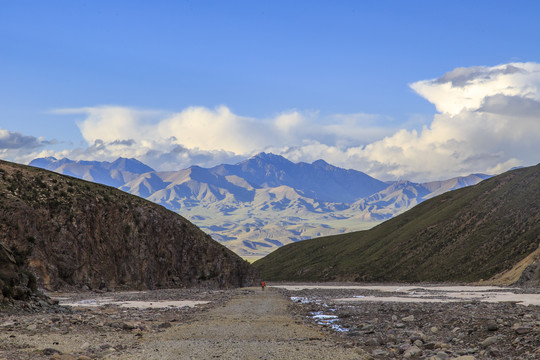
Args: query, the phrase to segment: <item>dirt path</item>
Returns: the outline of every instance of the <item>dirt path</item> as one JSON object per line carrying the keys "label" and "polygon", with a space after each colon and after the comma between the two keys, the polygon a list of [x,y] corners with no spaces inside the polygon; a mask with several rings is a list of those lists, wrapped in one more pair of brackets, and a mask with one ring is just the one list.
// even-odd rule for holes
{"label": "dirt path", "polygon": [[328,336],[314,328],[295,321],[287,310],[288,300],[274,290],[268,289],[264,292],[259,289],[245,289],[237,296],[223,306],[202,314],[198,320],[188,324],[179,324],[167,329],[163,332],[145,335],[139,344],[139,348],[127,351],[115,358],[126,359],[291,359],[363,359],[354,349],[345,349],[331,340]]}

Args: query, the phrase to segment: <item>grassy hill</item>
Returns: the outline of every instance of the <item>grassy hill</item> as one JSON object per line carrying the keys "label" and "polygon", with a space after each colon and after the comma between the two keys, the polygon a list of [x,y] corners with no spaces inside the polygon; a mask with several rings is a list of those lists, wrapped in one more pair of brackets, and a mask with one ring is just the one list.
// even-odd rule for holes
{"label": "grassy hill", "polygon": [[370,230],[319,238],[286,245],[254,263],[266,280],[319,281],[343,280],[348,281],[476,281],[490,278],[496,274],[510,269],[538,248],[540,241],[540,165],[508,172],[484,181],[474,186],[449,192],[424,202],[404,213],[377,226]]}

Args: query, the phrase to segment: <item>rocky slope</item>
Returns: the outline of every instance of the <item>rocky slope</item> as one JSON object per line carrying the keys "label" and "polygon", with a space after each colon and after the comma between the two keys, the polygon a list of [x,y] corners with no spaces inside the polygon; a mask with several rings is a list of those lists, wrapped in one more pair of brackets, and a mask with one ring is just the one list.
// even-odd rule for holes
{"label": "rocky slope", "polygon": [[184,218],[160,206],[109,187],[92,183],[31,167],[0,161],[0,240],[5,248],[18,256],[36,278],[37,284],[48,289],[79,287],[94,289],[147,289],[173,287],[212,286],[226,287],[250,285],[257,276],[256,271],[246,262],[231,251],[220,245]]}
{"label": "rocky slope", "polygon": [[514,170],[484,181],[477,185],[446,193],[424,202],[404,213],[368,231],[358,232],[300,242],[282,247],[254,264],[266,279],[281,280],[313,280],[422,281],[477,281],[485,279],[512,268],[530,254],[537,250],[540,240],[540,165]]}
{"label": "rocky slope", "polygon": [[[235,165],[221,165],[211,168],[192,167],[178,171],[162,172],[151,171],[135,159],[119,159],[111,163],[103,162],[72,161],[67,159],[57,160],[53,158],[36,159],[29,164],[58,172],[111,185],[164,206],[185,216],[215,239],[242,256],[248,258],[258,258],[285,244],[315,237],[367,229],[406,210],[435,195],[451,190],[478,183],[489,176],[478,174],[441,181],[420,184],[407,181],[387,183],[375,179],[360,171],[338,168],[320,160],[311,163],[294,163],[278,155],[261,153]],[[126,181],[119,186],[121,179]]]}

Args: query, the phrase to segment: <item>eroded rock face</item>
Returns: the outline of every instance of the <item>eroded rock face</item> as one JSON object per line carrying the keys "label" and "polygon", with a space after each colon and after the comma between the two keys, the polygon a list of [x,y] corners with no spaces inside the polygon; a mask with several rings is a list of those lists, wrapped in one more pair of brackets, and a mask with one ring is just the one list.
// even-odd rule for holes
{"label": "eroded rock face", "polygon": [[254,268],[231,251],[217,243],[184,218],[150,202],[124,193],[115,189],[25,166],[0,161],[0,236],[6,247],[27,256],[29,269],[37,278],[38,285],[51,289],[74,287],[94,289],[144,289],[199,286],[226,287],[246,286],[252,284],[258,276]]}
{"label": "eroded rock face", "polygon": [[15,253],[8,248],[4,243],[0,241],[0,302],[4,302],[14,300],[26,301],[33,297],[39,298],[43,295],[37,289],[36,277],[27,269],[27,261],[26,254]]}

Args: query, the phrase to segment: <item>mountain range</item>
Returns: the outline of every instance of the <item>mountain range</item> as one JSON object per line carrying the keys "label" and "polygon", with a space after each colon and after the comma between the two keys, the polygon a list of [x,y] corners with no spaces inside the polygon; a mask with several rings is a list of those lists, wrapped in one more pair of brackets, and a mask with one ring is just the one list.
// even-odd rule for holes
{"label": "mountain range", "polygon": [[208,169],[196,166],[176,171],[156,171],[135,159],[120,158],[113,162],[75,161],[67,159],[41,158],[33,160],[29,165],[115,187],[129,193],[149,200],[181,214],[217,240],[244,258],[259,258],[286,244],[310,238],[368,229],[428,199],[448,191],[476,184],[490,176],[482,174],[477,174],[440,181],[417,183],[404,180],[393,182],[380,181],[360,171],[340,168],[319,160],[312,163],[294,163],[279,155],[261,153],[237,164],[223,164]]}
{"label": "mountain range", "polygon": [[345,281],[468,282],[492,279],[496,284],[510,284],[520,280],[538,282],[540,265],[540,165],[510,171],[486,180],[476,185],[445,193],[428,200],[401,214],[369,230],[313,239],[284,246],[253,264],[260,269],[262,277],[269,280],[317,281]]}

